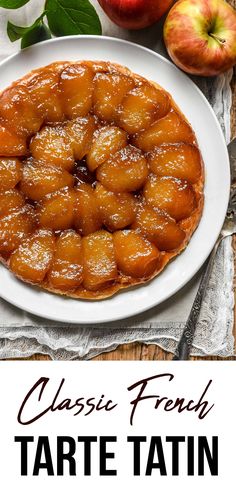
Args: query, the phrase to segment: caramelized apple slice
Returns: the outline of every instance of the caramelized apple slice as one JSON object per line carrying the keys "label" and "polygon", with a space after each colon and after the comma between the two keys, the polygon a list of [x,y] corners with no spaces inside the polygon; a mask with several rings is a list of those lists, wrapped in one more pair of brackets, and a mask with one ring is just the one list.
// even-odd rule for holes
{"label": "caramelized apple slice", "polygon": [[43,281],[52,262],[55,245],[55,237],[51,231],[43,230],[38,230],[22,243],[10,257],[10,267],[15,275],[24,280],[34,283],[39,283]]}
{"label": "caramelized apple slice", "polygon": [[94,111],[97,116],[102,120],[108,121],[110,122],[114,120],[117,109],[127,92],[131,90],[135,85],[135,83],[132,78],[118,73],[97,73],[94,80],[94,93],[93,97]]}
{"label": "caramelized apple slice", "polygon": [[101,230],[82,238],[84,262],[84,279],[83,284],[86,289],[94,291],[101,289],[105,287],[116,280],[117,276],[117,268],[114,254],[113,239],[111,234],[103,230]]}
{"label": "caramelized apple slice", "polygon": [[24,206],[25,203],[23,195],[17,190],[13,189],[12,190],[4,191],[5,192],[0,192],[0,215],[1,217],[8,214],[10,211],[18,209],[23,206]]}
{"label": "caramelized apple slice", "polygon": [[164,144],[183,142],[193,144],[195,140],[193,132],[189,124],[178,114],[173,110],[167,114],[167,116],[159,120],[153,124],[146,130],[140,133],[134,140],[134,144],[138,147],[144,151],[150,151],[155,147]]}
{"label": "caramelized apple slice", "polygon": [[27,205],[19,210],[11,211],[7,216],[0,218],[0,253],[8,253],[16,249],[25,237],[30,234],[33,230],[35,225],[35,218],[34,211],[33,207]]}
{"label": "caramelized apple slice", "polygon": [[128,193],[114,193],[108,190],[98,183],[96,187],[95,193],[100,212],[101,218],[103,223],[108,229],[112,231],[125,228],[134,221],[137,207],[136,202],[132,194]]}
{"label": "caramelized apple slice", "polygon": [[168,213],[173,218],[178,221],[188,217],[191,215],[196,206],[196,198],[192,186],[185,181],[170,177],[164,177],[158,178],[152,175],[147,182],[144,191],[144,195],[148,204],[153,207],[162,209]]}
{"label": "caramelized apple slice", "polygon": [[27,82],[27,86],[32,100],[36,106],[40,115],[45,123],[61,122],[64,118],[61,100],[60,101],[59,80],[59,75],[58,68],[52,68],[45,69],[45,68],[40,71]]}
{"label": "caramelized apple slice", "polygon": [[129,192],[139,190],[144,184],[148,175],[148,169],[146,160],[140,150],[132,146],[127,146],[114,154],[104,163],[97,169],[97,179],[108,189],[115,192]]}
{"label": "caramelized apple slice", "polygon": [[94,75],[91,68],[79,64],[75,64],[66,67],[61,73],[60,82],[60,87],[62,94],[61,96],[65,115],[70,119],[78,117],[82,117],[86,116],[92,107],[93,85],[93,79]]}
{"label": "caramelized apple slice", "polygon": [[170,109],[170,101],[168,95],[162,90],[156,88],[152,85],[148,83],[143,83],[142,85],[134,89],[127,94],[123,100],[119,113],[119,125],[130,134],[134,134],[148,128],[154,121],[163,117],[167,114]]}
{"label": "caramelized apple slice", "polygon": [[76,195],[74,190],[67,190],[65,189],[52,194],[44,198],[42,201],[38,211],[39,215],[39,223],[41,227],[48,228],[55,230],[63,230],[71,228],[73,225],[75,210]]}
{"label": "caramelized apple slice", "polygon": [[22,167],[21,162],[16,158],[0,158],[0,191],[5,191],[9,189],[14,188],[20,180],[21,179]]}
{"label": "caramelized apple slice", "polygon": [[22,85],[17,85],[11,87],[3,92],[0,98],[0,116],[4,121],[4,125],[19,136],[28,136],[38,131],[42,124],[43,120],[37,111],[37,108],[31,99],[27,88]]}
{"label": "caramelized apple slice", "polygon": [[59,190],[63,188],[69,187],[73,187],[74,183],[74,177],[67,171],[55,166],[29,160],[28,162],[25,162],[23,169],[22,179],[20,183],[20,188],[23,193],[29,198],[33,200],[39,201],[46,195]]}
{"label": "caramelized apple slice", "polygon": [[95,194],[93,188],[88,184],[81,184],[78,188],[77,196],[77,200],[75,214],[75,219],[74,224],[77,231],[83,235],[87,235],[100,229],[102,225],[99,209],[97,203]]}
{"label": "caramelized apple slice", "polygon": [[68,122],[65,128],[69,135],[75,160],[82,160],[89,151],[92,143],[93,135],[95,131],[96,127],[96,122],[94,116],[90,115],[83,118],[78,118],[74,120]]}
{"label": "caramelized apple slice", "polygon": [[181,229],[177,223],[163,211],[159,210],[154,211],[153,209],[147,206],[139,208],[136,219],[132,226],[133,229],[138,230],[151,242],[157,246],[159,250],[164,251],[171,251],[177,249],[181,245],[185,238],[185,233]]}
{"label": "caramelized apple slice", "polygon": [[153,173],[159,176],[172,176],[181,179],[186,179],[189,183],[194,183],[198,181],[201,175],[201,159],[199,151],[196,146],[182,143],[173,145],[164,145],[149,153],[148,158],[149,165]]}
{"label": "caramelized apple slice", "polygon": [[25,138],[18,136],[7,129],[1,124],[0,125],[0,155],[2,156],[11,157],[18,156],[22,156],[26,155],[27,151],[27,149],[26,138]]}
{"label": "caramelized apple slice", "polygon": [[114,153],[127,145],[127,136],[125,132],[117,127],[113,126],[108,126],[102,128],[95,132],[94,139],[93,143],[89,152],[87,156],[87,163],[89,170],[93,172],[96,168],[104,162]]}
{"label": "caramelized apple slice", "polygon": [[123,231],[118,231],[113,234],[115,252],[115,256],[119,270],[126,275],[136,278],[145,278],[150,276],[160,265],[160,254],[158,249],[146,239],[134,231],[125,230]]}
{"label": "caramelized apple slice", "polygon": [[61,290],[71,290],[77,288],[82,282],[83,262],[81,237],[77,233],[71,230],[62,233],[58,238],[56,244],[56,248],[51,268],[48,274],[49,283],[55,288]]}
{"label": "caramelized apple slice", "polygon": [[69,171],[73,169],[74,164],[74,160],[71,142],[63,126],[49,127],[51,126],[45,126],[42,130],[37,133],[32,139],[30,145],[30,150],[33,157],[37,160],[41,160],[65,169]]}

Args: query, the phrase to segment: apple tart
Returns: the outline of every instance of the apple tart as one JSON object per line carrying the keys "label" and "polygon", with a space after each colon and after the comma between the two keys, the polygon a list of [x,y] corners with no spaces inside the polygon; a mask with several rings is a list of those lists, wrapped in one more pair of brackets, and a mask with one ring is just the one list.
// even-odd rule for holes
{"label": "apple tart", "polygon": [[106,62],[58,62],[31,72],[3,91],[0,97],[0,259],[17,278],[52,292],[75,298],[100,299],[110,296],[122,289],[146,282],[159,274],[171,259],[185,248],[198,224],[202,213],[204,177],[202,160],[193,130],[168,93],[156,84],[119,65]]}

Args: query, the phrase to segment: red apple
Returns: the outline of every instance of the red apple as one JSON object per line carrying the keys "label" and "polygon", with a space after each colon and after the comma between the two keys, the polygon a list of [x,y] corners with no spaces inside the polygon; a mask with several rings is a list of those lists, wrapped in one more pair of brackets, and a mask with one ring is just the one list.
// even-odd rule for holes
{"label": "red apple", "polygon": [[223,0],[179,0],[172,8],[169,13],[165,22],[164,29],[164,38],[168,53],[176,65],[188,73],[203,76],[214,76],[227,70],[236,64],[236,11],[227,3]]}
{"label": "red apple", "polygon": [[169,8],[173,4],[174,0],[98,0],[101,6],[110,19],[119,26],[129,29],[140,29],[149,26],[159,20],[162,16]]}

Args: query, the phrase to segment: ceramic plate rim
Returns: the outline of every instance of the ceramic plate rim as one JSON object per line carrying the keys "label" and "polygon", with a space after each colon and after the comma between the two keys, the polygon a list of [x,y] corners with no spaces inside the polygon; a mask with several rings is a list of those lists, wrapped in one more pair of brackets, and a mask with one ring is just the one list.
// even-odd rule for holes
{"label": "ceramic plate rim", "polygon": [[[0,272],[9,283],[8,293],[4,288],[4,283],[0,288],[0,297],[19,308],[41,317],[59,322],[75,324],[92,324],[110,322],[134,316],[150,309],[166,300],[181,289],[196,273],[200,268],[210,253],[218,236],[224,220],[228,203],[230,184],[230,173],[229,160],[227,148],[221,128],[216,116],[210,104],[201,91],[187,76],[163,56],[155,52],[148,48],[126,40],[106,36],[86,35],[78,36],[70,36],[63,38],[57,38],[44,41],[15,54],[11,55],[0,63],[0,68],[4,69],[5,66],[13,61],[17,61],[24,54],[35,52],[43,50],[46,45],[64,44],[65,46],[72,41],[79,45],[85,40],[108,44],[114,44],[118,46],[126,45],[131,51],[135,49],[155,57],[175,73],[182,80],[194,90],[199,96],[212,119],[219,136],[221,136],[220,142],[216,144],[221,148],[221,152],[224,156],[225,185],[217,220],[211,240],[204,248],[204,252],[195,263],[193,268],[184,277],[179,283],[176,281],[173,288],[171,288],[161,296],[145,302],[140,305],[130,307],[126,305],[123,311],[118,315],[114,315],[109,308],[109,301],[114,301],[114,297],[118,298],[119,294],[109,299],[93,302],[76,300],[55,295],[34,288],[15,279],[6,268],[1,265]],[[61,305],[65,305],[65,312],[59,315],[49,304],[49,309],[39,302],[42,297],[58,307],[57,301],[61,301]],[[155,281],[163,275],[163,274],[147,284],[123,292],[128,299],[131,293],[144,290],[144,300],[145,298],[145,289],[149,286],[149,296],[151,288]],[[75,315],[70,313],[71,307],[75,304],[79,305],[76,309],[83,307],[83,315]],[[96,307],[99,303],[100,309],[91,315],[85,308]],[[22,302],[19,296],[22,291],[31,296]],[[181,253],[171,264],[178,263],[179,258],[185,254]],[[38,300],[38,310],[32,303],[32,299]],[[12,296],[9,290],[17,287]],[[101,59],[94,56],[87,57],[87,59]],[[104,313],[101,317],[101,306],[105,308]],[[200,225],[206,212],[204,212]],[[68,60],[71,59],[68,53]],[[40,65],[47,65],[44,62]],[[60,60],[55,57],[55,61]],[[189,247],[191,250],[191,241]],[[108,307],[107,313],[106,306]]]}

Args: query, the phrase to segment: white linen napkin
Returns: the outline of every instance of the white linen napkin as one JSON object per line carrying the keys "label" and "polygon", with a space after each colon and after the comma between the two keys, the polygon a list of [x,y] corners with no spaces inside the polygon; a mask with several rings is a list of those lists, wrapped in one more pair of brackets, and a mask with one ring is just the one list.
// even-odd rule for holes
{"label": "white linen napkin", "polygon": [[[137,341],[147,343],[157,344],[167,351],[174,352],[193,302],[199,282],[200,272],[181,291],[164,303],[153,309],[133,318],[103,325],[85,326],[60,324],[36,317],[18,309],[0,299],[0,358],[21,357],[29,356],[37,352],[48,354],[54,359],[88,359],[100,353],[114,349],[120,344],[133,342]],[[234,268],[233,251],[230,237],[221,244],[201,312],[193,345],[192,354],[200,356],[213,355],[223,357],[235,355],[233,333],[233,311],[234,303],[233,286]],[[231,96],[230,82],[232,75],[232,70],[225,74],[214,79],[194,78],[196,82],[210,102],[222,127],[227,143],[230,139],[230,118]],[[104,14],[96,1],[91,0],[99,13],[103,26],[103,34],[127,39],[146,46],[166,56],[161,37],[162,28],[160,23],[144,30],[135,32],[123,30],[111,23]],[[0,60],[18,50],[19,43],[11,44],[6,36],[6,24],[8,19],[17,24],[27,25],[31,22],[40,14],[44,2],[40,0],[31,0],[31,2],[18,11],[0,10]]]}

